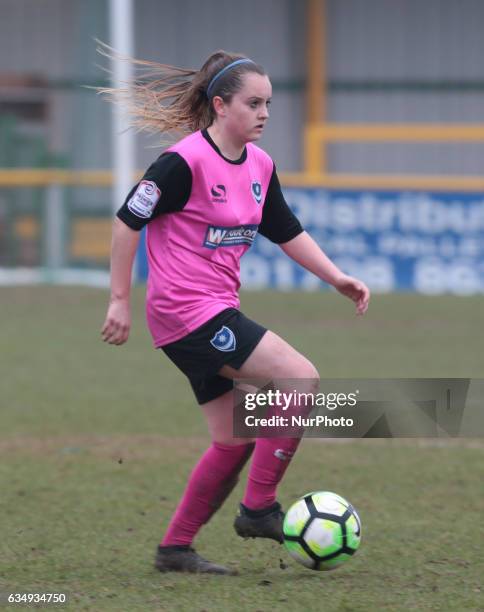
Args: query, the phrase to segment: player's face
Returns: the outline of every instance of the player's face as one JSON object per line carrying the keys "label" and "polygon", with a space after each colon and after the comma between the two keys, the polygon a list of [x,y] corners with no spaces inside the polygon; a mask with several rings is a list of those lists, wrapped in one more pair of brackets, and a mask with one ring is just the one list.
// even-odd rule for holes
{"label": "player's face", "polygon": [[269,78],[255,73],[247,73],[244,77],[244,82],[241,90],[234,94],[230,103],[223,106],[226,113],[224,120],[225,129],[235,141],[243,143],[254,141],[260,138],[269,116],[269,106],[271,101],[272,89]]}

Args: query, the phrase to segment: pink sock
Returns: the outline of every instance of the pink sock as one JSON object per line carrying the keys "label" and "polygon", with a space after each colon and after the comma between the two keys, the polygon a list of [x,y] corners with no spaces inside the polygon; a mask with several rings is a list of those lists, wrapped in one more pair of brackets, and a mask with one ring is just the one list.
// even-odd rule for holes
{"label": "pink sock", "polygon": [[[260,510],[270,507],[276,500],[277,486],[282,479],[298,447],[304,432],[304,427],[293,427],[285,433],[294,437],[262,437],[257,439],[248,476],[247,484],[243,501],[243,505],[252,510]],[[307,416],[312,408],[312,403],[298,405],[292,405],[289,412],[284,416],[293,415]],[[271,406],[265,416],[281,415],[280,406]],[[302,387],[299,392],[313,391],[312,387],[306,389]]]}
{"label": "pink sock", "polygon": [[276,489],[286,470],[300,442],[300,438],[259,438],[256,442],[244,497],[243,503],[248,509],[257,510],[271,506],[276,500]]}
{"label": "pink sock", "polygon": [[237,483],[238,475],[244,466],[254,447],[254,443],[234,446],[213,443],[202,456],[192,472],[187,487],[174,515],[171,520],[166,533],[161,543],[162,546],[189,545],[202,525],[206,523],[223,503]]}

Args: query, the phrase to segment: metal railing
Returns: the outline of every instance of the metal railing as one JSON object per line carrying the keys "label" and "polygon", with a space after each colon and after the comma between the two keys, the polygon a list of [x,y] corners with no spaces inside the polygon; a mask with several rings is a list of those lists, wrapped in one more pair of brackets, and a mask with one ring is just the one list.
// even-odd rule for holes
{"label": "metal railing", "polygon": [[368,142],[408,142],[422,143],[441,142],[484,143],[484,124],[413,124],[343,124],[320,123],[306,125],[304,139],[304,173],[285,174],[284,181],[287,186],[312,185],[334,188],[385,189],[389,188],[400,189],[419,189],[445,191],[484,191],[484,176],[469,176],[389,174],[353,174],[328,172],[327,147],[329,143]]}

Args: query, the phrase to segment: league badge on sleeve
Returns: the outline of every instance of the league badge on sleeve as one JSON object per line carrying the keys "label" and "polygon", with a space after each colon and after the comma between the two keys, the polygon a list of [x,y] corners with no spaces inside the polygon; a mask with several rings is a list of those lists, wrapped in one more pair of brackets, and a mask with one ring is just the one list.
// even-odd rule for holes
{"label": "league badge on sleeve", "polygon": [[260,204],[262,199],[262,187],[260,182],[258,181],[253,181],[252,180],[251,187],[252,194],[257,204]]}
{"label": "league badge on sleeve", "polygon": [[152,181],[142,180],[139,184],[135,192],[128,202],[127,205],[129,210],[138,217],[146,219],[151,218],[155,206],[158,202],[161,195],[161,192],[156,183]]}

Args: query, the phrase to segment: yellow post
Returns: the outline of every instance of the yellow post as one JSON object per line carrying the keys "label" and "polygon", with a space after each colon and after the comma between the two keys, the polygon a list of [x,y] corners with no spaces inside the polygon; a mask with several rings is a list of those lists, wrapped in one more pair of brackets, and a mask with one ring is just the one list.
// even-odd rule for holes
{"label": "yellow post", "polygon": [[314,142],[310,135],[312,126],[326,121],[326,70],[325,59],[326,51],[325,28],[325,0],[307,0],[307,63],[308,67],[306,97],[306,122],[307,126],[305,134],[305,169],[307,173],[312,172],[326,174],[327,170],[326,157],[326,142],[320,143],[319,147],[315,150]]}

